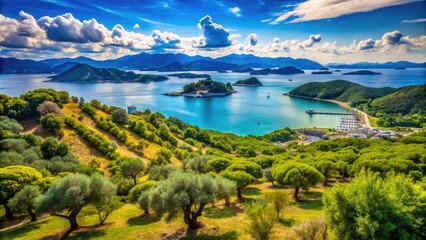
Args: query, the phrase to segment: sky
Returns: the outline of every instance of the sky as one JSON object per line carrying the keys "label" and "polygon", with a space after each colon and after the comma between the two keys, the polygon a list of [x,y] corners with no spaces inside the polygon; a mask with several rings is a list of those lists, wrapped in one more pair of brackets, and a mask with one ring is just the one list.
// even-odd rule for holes
{"label": "sky", "polygon": [[287,1],[253,0],[214,1],[210,0],[105,0],[101,1],[79,0],[0,0],[0,56],[33,59],[39,59],[86,56],[95,59],[109,59],[142,52],[155,53],[180,53],[216,57],[232,54],[253,54],[259,56],[305,58],[324,63],[380,62],[405,60],[416,62],[426,62],[426,0],[291,0]]}

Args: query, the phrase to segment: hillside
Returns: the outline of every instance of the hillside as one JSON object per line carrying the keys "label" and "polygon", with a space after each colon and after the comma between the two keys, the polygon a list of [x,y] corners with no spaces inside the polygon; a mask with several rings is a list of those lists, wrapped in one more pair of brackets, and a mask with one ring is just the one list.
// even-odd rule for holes
{"label": "hillside", "polygon": [[295,95],[314,98],[331,99],[350,103],[351,105],[355,105],[366,102],[370,99],[375,99],[387,95],[396,91],[396,89],[388,87],[380,88],[374,88],[368,87],[358,84],[343,80],[333,80],[335,81],[321,82],[312,82],[304,84],[294,89],[289,92],[291,95]]}
{"label": "hillside", "polygon": [[139,82],[146,83],[154,81],[161,81],[169,79],[165,76],[159,75],[141,74],[137,74],[131,71],[123,71],[115,69],[109,68],[96,68],[86,64],[78,64],[62,73],[55,76],[51,77],[51,81],[58,82],[117,82]]}
{"label": "hillside", "polygon": [[78,62],[67,62],[62,64],[61,64],[54,67],[53,68],[55,73],[59,73],[57,74],[64,72],[69,69],[79,64]]}
{"label": "hillside", "polygon": [[375,115],[386,114],[390,114],[394,115],[401,114],[403,115],[414,114],[426,115],[426,85],[420,85],[416,86],[410,86],[401,88],[395,92],[380,98],[373,100],[368,106],[368,111],[376,113]]}
{"label": "hillside", "polygon": [[[256,205],[261,215],[271,220],[276,239],[297,238],[296,231],[313,222],[325,228],[324,218],[339,213],[356,216],[352,206],[342,209],[336,207],[329,201],[340,203],[341,195],[335,198],[332,192],[340,190],[365,196],[380,196],[387,200],[378,202],[374,197],[348,199],[358,206],[377,206],[375,214],[390,202],[403,208],[410,207],[414,213],[397,210],[387,211],[388,216],[402,216],[412,221],[408,223],[415,239],[423,234],[422,227],[415,224],[416,220],[423,218],[422,203],[406,204],[413,199],[421,199],[421,183],[425,173],[422,158],[426,153],[424,146],[426,135],[421,133],[391,141],[347,138],[319,141],[304,146],[292,141],[282,147],[274,143],[297,139],[298,131],[286,128],[259,137],[244,136],[201,129],[173,117],[166,117],[160,113],[147,110],[130,114],[114,106],[107,106],[96,100],[86,102],[80,98],[51,89],[37,89],[15,97],[0,95],[0,118],[0,157],[1,215],[12,214],[12,216],[1,216],[0,228],[12,227],[0,232],[0,239],[59,239],[69,233],[69,239],[251,239],[251,235],[240,226],[243,222],[247,228],[253,219],[251,211]],[[24,209],[19,214],[14,201],[27,186],[35,186],[39,188],[28,201],[33,202],[35,197],[42,195],[37,201],[45,202],[47,197],[55,196],[57,200],[37,207],[41,212],[33,222],[29,222],[34,206]],[[391,172],[400,174],[392,188],[399,191],[383,191],[380,184],[377,189],[368,184],[356,185],[357,180],[367,181],[376,175],[363,173],[366,168],[373,169],[379,177]],[[198,230],[190,229],[180,206],[176,201],[200,212]],[[285,180],[283,176],[294,172],[310,180],[306,189],[299,190],[299,181]],[[45,113],[40,119],[36,107],[45,105],[48,99],[57,105],[56,113]],[[79,206],[71,215],[68,206],[58,206],[63,200]],[[103,223],[94,208],[99,204],[107,209],[98,209],[103,216],[108,215]],[[164,197],[155,193],[174,186],[178,186]],[[69,230],[71,221],[65,217],[74,217],[78,228]],[[355,226],[357,220],[350,218],[344,221],[349,226]],[[164,214],[178,212],[174,219],[167,219]],[[282,206],[277,210],[272,199],[278,199]],[[327,222],[327,229],[335,228],[337,224]],[[165,206],[164,212],[159,208],[158,203]],[[188,198],[196,200],[188,205]],[[106,204],[114,200],[116,204]],[[191,176],[184,179],[178,176]],[[259,203],[258,198],[266,199]],[[18,123],[14,118],[22,119]],[[328,229],[327,234],[334,234]]]}
{"label": "hillside", "polygon": [[31,60],[22,60],[14,58],[0,58],[0,74],[41,74],[52,73],[54,70],[49,66],[43,63]]}

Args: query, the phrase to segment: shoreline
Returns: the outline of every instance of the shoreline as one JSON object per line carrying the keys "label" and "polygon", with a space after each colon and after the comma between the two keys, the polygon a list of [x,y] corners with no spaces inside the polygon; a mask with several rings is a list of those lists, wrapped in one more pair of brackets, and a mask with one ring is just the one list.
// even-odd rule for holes
{"label": "shoreline", "polygon": [[347,103],[331,99],[325,99],[309,97],[297,95],[293,95],[287,92],[282,95],[292,97],[305,99],[312,100],[328,102],[336,104],[348,110],[356,112],[362,115],[363,122],[366,128],[371,129],[371,125],[369,119],[369,115],[366,113],[358,109],[352,107],[347,104]]}

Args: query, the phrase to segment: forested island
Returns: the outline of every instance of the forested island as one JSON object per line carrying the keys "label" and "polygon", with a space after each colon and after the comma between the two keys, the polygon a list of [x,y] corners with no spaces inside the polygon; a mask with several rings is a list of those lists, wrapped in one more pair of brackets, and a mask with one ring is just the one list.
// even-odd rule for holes
{"label": "forested island", "polygon": [[236,92],[232,87],[230,83],[225,84],[220,82],[214,81],[210,79],[204,79],[197,82],[192,82],[184,86],[182,91],[178,92],[173,92],[167,93],[164,95],[173,96],[183,96],[187,97],[200,98],[219,97],[231,95],[231,94]]}
{"label": "forested island", "polygon": [[[341,138],[317,141],[304,146],[298,141],[304,131],[286,128],[261,136],[242,136],[197,128],[174,117],[166,117],[160,113],[147,110],[129,114],[122,108],[104,105],[96,99],[88,101],[63,91],[48,89],[37,89],[15,97],[0,95],[0,180],[1,228],[10,228],[0,232],[0,239],[87,238],[113,239],[117,237],[150,239],[160,236],[201,239],[229,239],[250,238],[265,229],[258,226],[269,226],[262,234],[262,239],[297,237],[320,239],[327,236],[339,239],[342,235],[350,239],[388,239],[405,236],[409,239],[423,239],[425,235],[424,192],[425,170],[424,166],[426,133],[422,132],[403,137],[398,135],[393,139],[371,139]],[[394,99],[403,99],[424,89],[424,85],[393,90],[387,97]],[[246,222],[245,228],[241,229],[241,222]],[[197,87],[209,85],[205,81]],[[360,216],[365,224],[359,225]],[[287,142],[283,147],[278,142]],[[341,83],[328,84],[333,87]]]}
{"label": "forested island", "polygon": [[95,82],[114,82],[118,83],[125,82],[137,82],[146,83],[158,81],[163,81],[168,79],[168,77],[162,75],[142,74],[137,74],[131,71],[122,71],[117,69],[109,68],[96,68],[86,64],[77,64],[64,72],[54,76],[50,77],[52,82],[70,82],[74,83]]}
{"label": "forested island", "polygon": [[374,72],[369,70],[356,70],[358,71],[353,71],[346,73],[341,74],[343,75],[380,75],[382,74],[378,72]]}
{"label": "forested island", "polygon": [[182,78],[211,78],[211,76],[207,74],[203,74],[187,73],[176,73],[172,74],[168,74],[167,76],[170,76]]}
{"label": "forested island", "polygon": [[324,71],[320,70],[322,71],[314,71],[310,74],[315,75],[330,74],[334,74],[330,71]]}
{"label": "forested island", "polygon": [[292,66],[285,66],[287,67],[272,69],[268,68],[259,70],[255,70],[250,72],[250,75],[260,75],[277,74],[285,75],[296,74],[303,74],[304,72],[304,71]]}
{"label": "forested island", "polygon": [[336,80],[327,82],[312,82],[304,84],[296,88],[289,92],[290,95],[322,99],[332,99],[348,103],[349,105],[366,112],[371,116],[380,118],[377,123],[381,126],[389,127],[393,126],[422,127],[426,121],[426,85],[421,85],[396,88],[385,87],[381,88],[373,88],[342,80]]}
{"label": "forested island", "polygon": [[233,84],[231,85],[236,86],[263,86],[263,85],[258,79],[254,77],[250,77],[250,78],[244,80],[240,80],[236,82]]}

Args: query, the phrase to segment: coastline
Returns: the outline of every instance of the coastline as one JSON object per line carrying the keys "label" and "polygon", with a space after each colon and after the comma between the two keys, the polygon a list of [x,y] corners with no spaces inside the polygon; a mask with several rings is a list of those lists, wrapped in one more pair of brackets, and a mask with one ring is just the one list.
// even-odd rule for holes
{"label": "coastline", "polygon": [[358,115],[361,114],[362,116],[363,121],[362,121],[366,128],[370,129],[371,127],[371,125],[369,119],[369,115],[366,113],[358,109],[352,107],[347,104],[347,103],[331,99],[325,99],[309,97],[296,95],[293,95],[287,92],[283,94],[283,95],[291,97],[300,98],[311,100],[322,101],[333,103],[338,105],[348,110],[353,111],[358,113]]}

